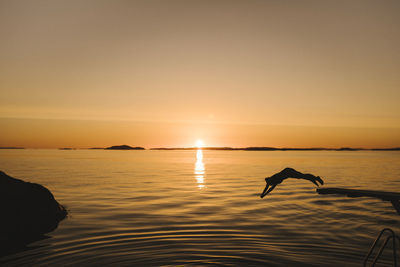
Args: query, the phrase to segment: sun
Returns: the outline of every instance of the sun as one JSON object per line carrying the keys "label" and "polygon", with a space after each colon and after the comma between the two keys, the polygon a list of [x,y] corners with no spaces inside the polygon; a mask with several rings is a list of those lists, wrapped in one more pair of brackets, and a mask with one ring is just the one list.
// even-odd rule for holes
{"label": "sun", "polygon": [[201,148],[204,147],[204,143],[203,140],[199,139],[195,141],[197,142],[195,143],[197,148]]}

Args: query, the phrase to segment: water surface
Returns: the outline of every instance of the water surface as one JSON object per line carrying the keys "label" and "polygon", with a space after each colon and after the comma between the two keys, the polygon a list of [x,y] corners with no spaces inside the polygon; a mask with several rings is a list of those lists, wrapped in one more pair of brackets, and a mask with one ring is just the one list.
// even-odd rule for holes
{"label": "water surface", "polygon": [[[400,218],[389,203],[370,198],[352,198],[330,195],[318,195],[313,184],[307,181],[288,179],[263,199],[258,198],[265,185],[264,178],[288,167],[322,176],[326,187],[337,187],[394,191],[400,192],[400,153],[393,151],[227,151],[114,151],[92,150],[1,150],[0,155],[0,169],[13,177],[42,184],[51,190],[59,202],[66,206],[70,214],[48,238],[31,244],[27,250],[0,258],[0,264],[11,266],[29,265],[42,266],[56,265],[69,266],[149,266],[174,265],[279,266],[360,266],[374,238],[383,227],[390,227],[400,234]],[[391,266],[391,256],[386,252],[380,266]]]}

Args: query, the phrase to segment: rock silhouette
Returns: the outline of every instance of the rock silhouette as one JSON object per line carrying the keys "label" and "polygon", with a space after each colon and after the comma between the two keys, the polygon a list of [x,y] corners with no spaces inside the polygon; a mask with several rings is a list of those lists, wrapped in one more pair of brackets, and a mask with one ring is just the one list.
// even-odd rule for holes
{"label": "rock silhouette", "polygon": [[51,192],[46,188],[39,184],[26,182],[9,176],[0,170],[0,207],[1,211],[0,230],[0,247],[7,247],[28,243],[34,240],[42,238],[44,234],[52,231],[56,229],[60,221],[66,217],[67,213],[66,209],[56,201]]}

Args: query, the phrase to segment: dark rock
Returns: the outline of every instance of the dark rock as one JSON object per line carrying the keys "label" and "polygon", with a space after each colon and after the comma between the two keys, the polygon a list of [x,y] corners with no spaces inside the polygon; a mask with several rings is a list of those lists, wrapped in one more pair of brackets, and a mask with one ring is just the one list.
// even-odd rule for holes
{"label": "dark rock", "polygon": [[8,246],[10,244],[26,243],[33,240],[42,238],[44,234],[52,231],[56,229],[60,221],[66,217],[67,213],[66,209],[55,200],[51,192],[46,188],[40,184],[25,182],[21,180],[13,178],[0,171],[0,207],[1,211],[0,230],[0,247]]}

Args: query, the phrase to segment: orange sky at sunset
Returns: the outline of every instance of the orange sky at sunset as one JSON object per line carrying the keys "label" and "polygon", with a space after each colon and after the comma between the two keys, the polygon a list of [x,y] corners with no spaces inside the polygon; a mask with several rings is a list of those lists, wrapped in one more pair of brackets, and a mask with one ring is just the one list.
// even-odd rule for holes
{"label": "orange sky at sunset", "polygon": [[0,119],[0,146],[17,146],[37,148],[76,147],[101,147],[119,144],[149,147],[195,146],[196,140],[201,139],[208,146],[341,147],[400,147],[400,3],[396,1],[142,1],[0,1]]}

